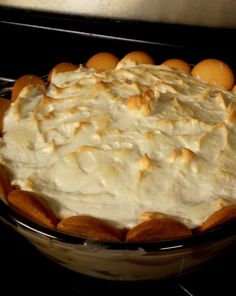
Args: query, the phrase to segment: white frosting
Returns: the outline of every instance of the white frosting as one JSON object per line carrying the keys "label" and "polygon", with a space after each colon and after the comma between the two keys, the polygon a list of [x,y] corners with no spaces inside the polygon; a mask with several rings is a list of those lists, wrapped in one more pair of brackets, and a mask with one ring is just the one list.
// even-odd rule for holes
{"label": "white frosting", "polygon": [[219,88],[210,86],[181,71],[175,71],[165,66],[119,64],[115,70],[99,72],[81,67],[74,71],[54,74],[45,94],[41,88],[25,87],[4,117],[4,135],[0,149],[1,162],[12,171],[12,183],[23,189],[37,192],[42,194],[59,218],[80,214],[95,216],[113,222],[122,227],[131,227],[138,223],[143,212],[161,212],[177,218],[191,228],[198,226],[211,214],[225,205],[236,201],[236,134],[235,123],[236,95]]}

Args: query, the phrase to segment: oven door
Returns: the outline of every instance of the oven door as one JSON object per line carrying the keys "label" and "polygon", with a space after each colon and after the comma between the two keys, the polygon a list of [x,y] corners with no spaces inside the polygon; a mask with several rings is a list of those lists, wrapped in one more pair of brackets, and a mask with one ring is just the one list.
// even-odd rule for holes
{"label": "oven door", "polygon": [[146,1],[140,0],[102,0],[104,1],[96,0],[91,1],[83,0],[78,1],[72,0],[56,0],[58,1],[50,0],[45,1],[35,0],[0,0],[0,6],[8,8],[20,8],[26,10],[58,14],[62,14],[98,18],[108,18],[120,20],[127,20],[166,23],[174,24],[195,25],[215,27],[221,27],[236,28],[236,17],[235,19],[236,3],[234,0],[210,0],[206,1],[202,0],[195,1],[183,0],[164,0],[150,0]]}

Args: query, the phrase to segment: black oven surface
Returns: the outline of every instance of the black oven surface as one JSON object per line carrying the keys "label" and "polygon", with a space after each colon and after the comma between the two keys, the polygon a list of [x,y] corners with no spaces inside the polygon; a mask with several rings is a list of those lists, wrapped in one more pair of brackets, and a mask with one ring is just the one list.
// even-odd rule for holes
{"label": "black oven surface", "polygon": [[[174,26],[159,24],[132,22],[123,22],[111,20],[94,20],[87,18],[82,18],[34,13],[27,11],[14,11],[0,8],[1,53],[0,58],[0,86],[4,85],[5,81],[11,81],[24,74],[33,74],[41,76],[47,74],[54,65],[65,61],[77,64],[84,63],[92,54],[102,51],[109,51],[120,57],[133,50],[145,50],[153,56],[157,64],[169,58],[181,58],[193,64],[205,58],[219,58],[230,64],[236,71],[236,47],[233,41],[235,30],[227,29],[215,29],[196,27]],[[1,276],[1,291],[7,291],[7,294],[33,295],[32,286],[37,294],[42,293],[57,295],[90,295],[94,292],[97,294],[110,295],[115,292],[121,295],[132,292],[132,295],[150,293],[158,295],[231,295],[234,290],[234,274],[231,270],[236,264],[236,255],[233,248],[193,272],[170,280],[130,283],[105,281],[87,277],[65,269],[42,255],[26,240],[0,222],[0,233],[1,237],[0,250]]]}
{"label": "black oven surface", "polygon": [[158,64],[169,58],[181,58],[192,64],[194,64],[205,58],[218,58],[223,60],[230,65],[236,70],[236,45],[234,45],[233,39],[236,29],[215,28],[165,24],[161,23],[134,22],[124,21],[116,21],[112,19],[94,19],[64,15],[53,15],[27,11],[2,9],[0,4],[0,30],[1,36],[0,77],[16,78],[27,73],[32,73],[40,75],[44,75],[56,64],[65,61],[71,62],[77,64],[83,63],[92,55],[101,51],[109,51],[115,54],[120,58],[130,51],[135,50],[144,50],[151,54]]}

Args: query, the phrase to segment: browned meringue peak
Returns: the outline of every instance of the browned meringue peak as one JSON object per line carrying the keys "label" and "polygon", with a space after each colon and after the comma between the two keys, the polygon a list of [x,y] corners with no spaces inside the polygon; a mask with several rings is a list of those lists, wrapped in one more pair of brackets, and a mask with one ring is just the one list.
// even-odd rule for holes
{"label": "browned meringue peak", "polygon": [[131,110],[137,110],[141,111],[142,114],[146,116],[147,115],[148,115],[152,112],[153,106],[155,99],[156,99],[152,90],[148,90],[138,95],[133,95],[129,96],[126,103],[127,107]]}
{"label": "browned meringue peak", "polygon": [[236,102],[230,102],[230,103],[227,108],[226,110],[227,114],[226,117],[225,122],[231,126],[232,127],[236,122]]}
{"label": "browned meringue peak", "polygon": [[92,84],[96,82],[97,80],[93,73],[95,73],[95,69],[88,69],[80,65],[76,70],[72,71],[68,71],[60,73],[56,73],[54,72],[51,79],[50,88],[58,87],[61,88],[67,88],[74,85],[75,83],[76,85],[80,79],[81,82],[85,82],[85,84]]}
{"label": "browned meringue peak", "polygon": [[224,150],[227,144],[228,131],[224,123],[219,123],[213,127],[211,131],[206,133],[200,140],[200,150],[199,154],[208,161],[211,162],[211,161],[215,161],[218,156],[219,156],[220,152]]}
{"label": "browned meringue peak", "polygon": [[160,219],[164,218],[169,217],[169,216],[163,213],[157,212],[153,212],[149,211],[151,212],[145,212],[140,215],[139,220],[141,222],[147,221],[151,219]]}
{"label": "browned meringue peak", "polygon": [[184,164],[188,164],[194,160],[197,155],[191,150],[185,147],[184,148],[177,150],[179,149],[174,149],[171,154],[170,158],[171,162],[181,159],[182,160]]}
{"label": "browned meringue peak", "polygon": [[113,82],[106,83],[107,87],[109,88],[111,93],[116,97],[118,95],[122,97],[124,99],[130,97],[128,96],[139,95],[140,93],[140,88],[137,82],[129,83],[116,80],[111,81]]}
{"label": "browned meringue peak", "polygon": [[16,100],[13,104],[13,108],[15,115],[16,115],[20,118],[22,118],[26,117],[34,111],[39,106],[43,103],[44,97],[44,91],[40,87],[33,85],[29,85],[22,90],[20,94]]}
{"label": "browned meringue peak", "polygon": [[152,164],[152,160],[149,158],[147,154],[145,154],[142,158],[137,160],[137,163],[141,171],[147,170]]}

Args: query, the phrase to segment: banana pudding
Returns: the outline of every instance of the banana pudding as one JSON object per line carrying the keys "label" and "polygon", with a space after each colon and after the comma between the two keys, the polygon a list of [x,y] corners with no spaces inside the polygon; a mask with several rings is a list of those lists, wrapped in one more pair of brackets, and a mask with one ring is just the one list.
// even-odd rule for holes
{"label": "banana pudding", "polygon": [[[160,221],[174,230],[183,229],[180,236],[191,235],[193,229],[198,229],[213,215],[222,209],[234,206],[236,202],[236,152],[236,94],[216,85],[210,85],[184,71],[172,69],[166,65],[140,64],[128,60],[117,63],[116,68],[98,71],[81,65],[71,70],[60,72],[52,72],[48,84],[35,83],[27,84],[16,95],[4,117],[4,127],[0,150],[0,163],[6,170],[14,189],[11,194],[18,190],[38,196],[57,217],[60,230],[70,230],[75,233],[76,223],[71,217],[95,218],[101,221],[101,229],[108,225],[117,230],[131,230],[141,224],[153,229],[158,228],[156,221]],[[71,229],[62,224],[69,219],[74,223]],[[133,241],[132,233],[128,237],[128,241]],[[96,229],[96,220],[92,225]]]}

